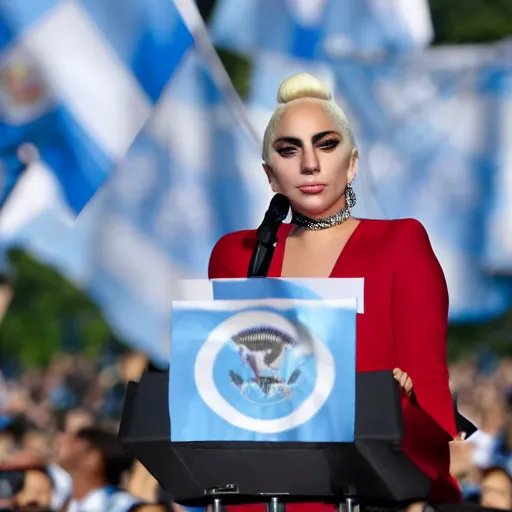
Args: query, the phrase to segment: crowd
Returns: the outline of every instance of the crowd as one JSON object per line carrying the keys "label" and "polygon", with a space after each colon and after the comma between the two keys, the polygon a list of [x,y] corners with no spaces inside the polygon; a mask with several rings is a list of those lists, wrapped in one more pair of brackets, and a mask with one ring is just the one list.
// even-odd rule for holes
{"label": "crowd", "polygon": [[466,500],[480,502],[484,505],[506,510],[512,510],[512,359],[506,358],[499,360],[491,352],[487,352],[484,357],[471,356],[461,360],[450,368],[451,389],[457,397],[459,410],[480,429],[466,441],[452,442],[451,457],[451,472],[459,480]]}
{"label": "crowd", "polygon": [[[0,475],[0,510],[14,508],[21,511],[112,512],[162,512],[179,509],[151,475],[123,449],[116,436],[123,403],[126,382],[138,379],[148,362],[142,354],[130,353],[111,361],[93,361],[82,356],[57,355],[46,370],[26,370],[17,375],[7,368],[0,377],[0,462],[4,470]],[[4,503],[6,482],[13,490],[9,503]],[[17,488],[16,478],[21,469],[24,476]]]}
{"label": "crowd", "polygon": [[[144,468],[123,450],[116,436],[127,380],[137,380],[148,363],[143,354],[129,353],[111,360],[93,361],[83,356],[57,355],[46,370],[27,370],[17,373],[4,368],[0,376],[0,460],[25,470],[25,477],[20,488],[16,490],[13,503],[20,511],[97,511],[122,512],[134,510],[162,512],[179,508]],[[468,357],[451,366],[450,370],[452,391],[457,395],[459,410],[479,427],[479,431],[468,438],[452,442],[451,470],[461,484],[466,500],[505,510],[512,510],[512,359],[498,360],[491,355],[483,365],[481,357]],[[0,510],[2,496],[0,479]]]}

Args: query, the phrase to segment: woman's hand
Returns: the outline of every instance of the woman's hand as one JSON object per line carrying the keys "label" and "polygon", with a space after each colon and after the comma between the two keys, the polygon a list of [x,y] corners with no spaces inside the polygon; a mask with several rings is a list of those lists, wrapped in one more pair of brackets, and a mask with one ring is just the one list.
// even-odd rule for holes
{"label": "woman's hand", "polygon": [[395,379],[399,384],[402,391],[408,398],[410,397],[413,389],[413,384],[411,379],[407,373],[396,367],[393,371],[393,375]]}

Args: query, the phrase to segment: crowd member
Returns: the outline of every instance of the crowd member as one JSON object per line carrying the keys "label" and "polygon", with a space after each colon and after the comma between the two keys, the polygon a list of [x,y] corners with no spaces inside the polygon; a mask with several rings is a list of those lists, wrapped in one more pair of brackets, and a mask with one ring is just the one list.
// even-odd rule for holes
{"label": "crowd member", "polygon": [[133,461],[123,448],[116,436],[110,432],[94,427],[80,429],[77,433],[64,433],[59,437],[58,460],[59,466],[68,472],[72,479],[73,485],[72,495],[65,507],[66,512],[106,511],[115,512],[128,512],[139,500],[119,487],[124,472],[128,471]]}
{"label": "crowd member", "polygon": [[495,466],[485,470],[482,476],[481,487],[480,504],[485,507],[501,510],[512,510],[512,478],[506,469],[499,466]]}
{"label": "crowd member", "polygon": [[27,469],[24,472],[24,485],[21,491],[14,496],[14,506],[18,512],[35,512],[50,511],[52,503],[53,482],[46,468],[40,466]]}

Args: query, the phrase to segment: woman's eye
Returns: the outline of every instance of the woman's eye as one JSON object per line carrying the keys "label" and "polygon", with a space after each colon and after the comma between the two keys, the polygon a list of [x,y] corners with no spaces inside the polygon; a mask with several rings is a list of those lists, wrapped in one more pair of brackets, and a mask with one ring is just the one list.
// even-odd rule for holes
{"label": "woman's eye", "polygon": [[282,156],[290,156],[294,154],[295,150],[295,148],[291,146],[287,147],[282,147],[277,150],[278,154],[279,154]]}
{"label": "woman's eye", "polygon": [[336,139],[329,139],[331,140],[327,140],[323,141],[319,144],[320,148],[330,150],[328,149],[332,149],[336,148],[340,141]]}

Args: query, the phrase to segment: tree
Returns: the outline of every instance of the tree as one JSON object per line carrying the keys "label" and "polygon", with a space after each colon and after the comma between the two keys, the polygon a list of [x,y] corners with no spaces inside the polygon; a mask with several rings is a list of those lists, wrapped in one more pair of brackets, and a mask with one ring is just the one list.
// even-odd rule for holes
{"label": "tree", "polygon": [[497,41],[512,36],[512,2],[508,0],[429,0],[436,37],[435,44],[461,44],[484,43]]}
{"label": "tree", "polygon": [[7,314],[2,323],[0,331],[0,357],[11,356],[28,366],[45,365],[54,353],[64,349],[83,351],[95,357],[111,338],[111,332],[98,309],[84,294],[55,270],[42,264],[23,252],[18,250],[10,253],[9,258],[14,269],[14,295]]}

